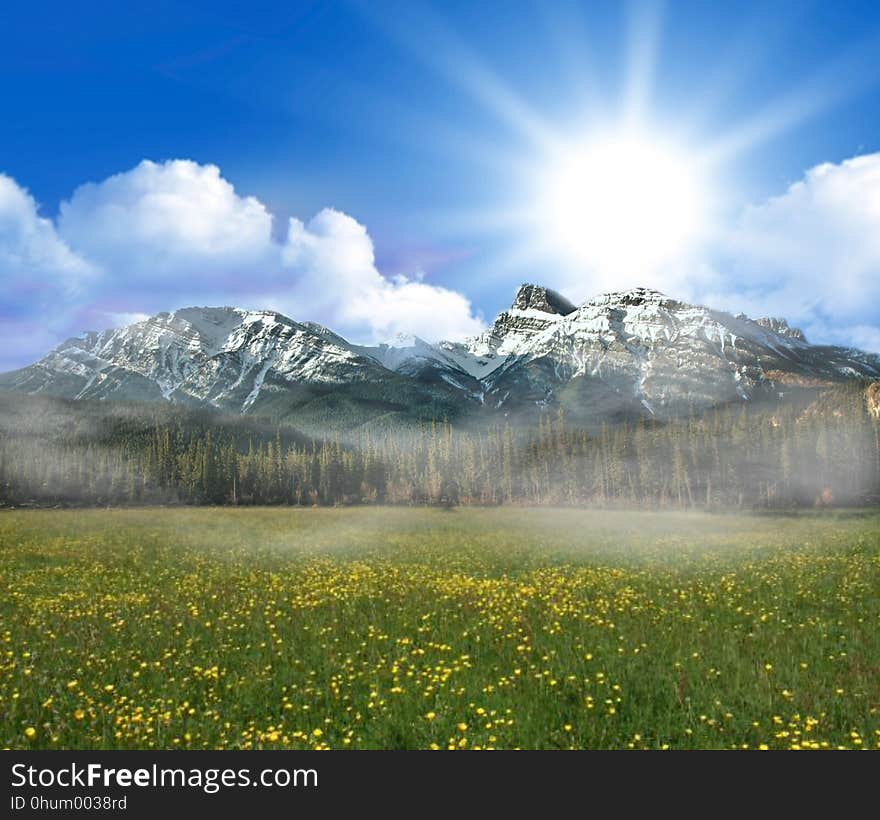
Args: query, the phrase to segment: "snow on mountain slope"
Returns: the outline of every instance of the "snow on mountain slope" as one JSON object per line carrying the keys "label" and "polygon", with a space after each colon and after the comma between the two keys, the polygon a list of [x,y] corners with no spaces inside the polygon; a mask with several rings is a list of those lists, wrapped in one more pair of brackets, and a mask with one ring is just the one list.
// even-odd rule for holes
{"label": "snow on mountain slope", "polygon": [[467,403],[476,402],[483,404],[484,392],[481,382],[469,371],[461,366],[454,356],[442,346],[446,343],[431,344],[414,335],[401,333],[384,343],[374,346],[353,346],[353,349],[365,356],[369,356],[386,368],[398,374],[422,383],[442,383],[460,394],[460,398]]}
{"label": "snow on mountain slope", "polygon": [[189,308],[159,315],[124,328],[87,334],[63,343],[34,365],[0,377],[0,387],[79,398],[116,398],[176,401],[211,405],[247,412],[262,398],[281,397],[303,385],[362,386],[366,401],[408,403],[421,413],[437,398],[465,412],[479,408],[508,410],[561,403],[586,417],[613,415],[669,415],[691,406],[701,407],[774,395],[799,387],[815,387],[852,378],[880,378],[880,356],[846,348],[808,344],[802,332],[778,318],[751,319],[681,302],[646,288],[603,294],[577,307],[552,290],[529,284],[521,286],[509,310],[502,312],[486,332],[466,341],[431,344],[415,336],[401,336],[376,346],[353,345],[326,327],[310,322],[299,323],[271,311],[251,311],[234,308]]}
{"label": "snow on mountain slope", "polygon": [[774,374],[785,374],[785,383],[832,381],[859,376],[874,378],[880,375],[880,357],[843,348],[811,346],[799,330],[791,329],[783,319],[754,320],[676,301],[654,290],[642,288],[600,295],[575,309],[563,311],[535,285],[523,285],[510,309],[502,313],[487,332],[462,344],[440,344],[460,368],[484,382],[487,404],[503,405],[519,397],[537,403],[550,403],[563,386],[579,378],[593,382],[595,389],[619,395],[621,406],[639,404],[651,413],[674,412],[690,404],[700,406],[750,398],[757,392],[773,391]]}
{"label": "snow on mountain slope", "polygon": [[382,370],[375,361],[361,356],[334,334],[324,335],[313,326],[304,326],[271,311],[249,311],[233,308],[190,308],[163,314],[120,329],[86,334],[63,343],[36,364],[5,377],[13,387],[31,392],[46,392],[80,398],[158,398],[223,406],[232,405],[246,412],[264,388],[269,374],[283,381],[342,383],[373,378]]}

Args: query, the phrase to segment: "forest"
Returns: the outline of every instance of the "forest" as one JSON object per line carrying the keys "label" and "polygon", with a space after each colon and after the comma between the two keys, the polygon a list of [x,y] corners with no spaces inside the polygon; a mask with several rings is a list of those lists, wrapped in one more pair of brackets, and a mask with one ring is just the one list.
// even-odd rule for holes
{"label": "forest", "polygon": [[412,428],[395,432],[365,429],[318,440],[269,421],[171,405],[74,401],[0,393],[0,506],[129,505],[166,504],[211,505],[339,505],[374,504],[497,505],[501,504],[688,509],[779,509],[808,506],[866,505],[880,503],[880,423],[868,409],[865,383],[851,383],[823,391],[813,403],[755,407],[729,405],[665,422],[641,420],[585,431],[568,423],[562,411],[550,412],[531,427],[496,422],[481,429],[459,429],[444,421],[423,421]]}

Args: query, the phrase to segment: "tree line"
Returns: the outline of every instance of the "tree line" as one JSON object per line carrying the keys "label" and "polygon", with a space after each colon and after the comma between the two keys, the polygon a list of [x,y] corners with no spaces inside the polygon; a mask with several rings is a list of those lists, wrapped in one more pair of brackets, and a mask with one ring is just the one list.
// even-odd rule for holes
{"label": "tree line", "polygon": [[406,504],[483,505],[512,504],[694,508],[783,508],[809,505],[868,504],[880,502],[880,424],[867,409],[864,384],[855,383],[828,390],[807,407],[781,403],[774,407],[728,406],[665,422],[642,420],[586,431],[569,424],[561,411],[546,414],[534,427],[495,424],[479,430],[458,430],[446,422],[428,421],[406,431],[368,431],[318,440],[306,438],[290,428],[165,405],[124,405],[42,401],[35,413],[30,397],[11,399],[16,409],[0,427],[0,504],[260,504],[275,505]]}

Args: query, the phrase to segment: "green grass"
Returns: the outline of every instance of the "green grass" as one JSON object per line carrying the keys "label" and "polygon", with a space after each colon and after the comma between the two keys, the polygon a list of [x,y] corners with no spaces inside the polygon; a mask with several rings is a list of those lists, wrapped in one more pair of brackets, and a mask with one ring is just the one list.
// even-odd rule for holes
{"label": "green grass", "polygon": [[201,509],[12,511],[0,514],[0,745],[14,748],[333,747],[659,748],[880,747],[880,513],[807,514],[793,517],[693,515],[517,509]]}

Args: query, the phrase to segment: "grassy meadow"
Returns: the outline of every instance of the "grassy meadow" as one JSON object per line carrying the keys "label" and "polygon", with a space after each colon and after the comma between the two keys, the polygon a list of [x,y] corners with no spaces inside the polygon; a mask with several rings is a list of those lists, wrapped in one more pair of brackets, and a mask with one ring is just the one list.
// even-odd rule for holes
{"label": "grassy meadow", "polygon": [[6,511],[0,517],[0,746],[19,748],[880,748],[880,513],[840,512],[782,517],[523,509],[415,509],[158,508],[106,510]]}

